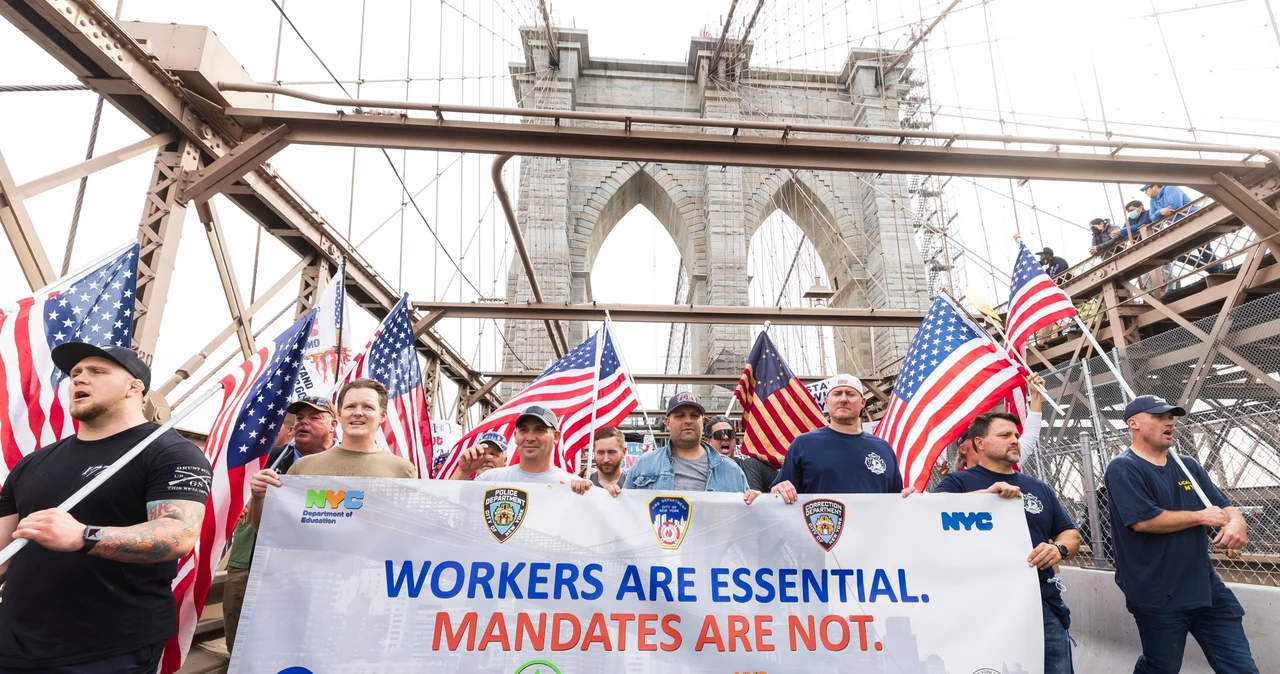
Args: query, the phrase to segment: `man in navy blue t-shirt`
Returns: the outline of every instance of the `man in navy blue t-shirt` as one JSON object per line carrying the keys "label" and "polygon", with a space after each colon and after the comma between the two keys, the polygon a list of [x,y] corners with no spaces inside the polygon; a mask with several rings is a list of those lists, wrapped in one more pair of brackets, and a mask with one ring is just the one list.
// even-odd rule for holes
{"label": "man in navy blue t-shirt", "polygon": [[1054,565],[1076,552],[1080,543],[1078,531],[1052,489],[1043,481],[1015,471],[1013,467],[1021,458],[1017,416],[1004,412],[995,412],[977,416],[969,428],[979,464],[964,471],[948,474],[934,489],[935,493],[964,493],[977,492],[994,493],[1006,498],[1021,498],[1033,547],[1027,562],[1039,570],[1044,631],[1045,674],[1069,674],[1073,671],[1069,637],[1070,613],[1062,598],[1061,580],[1054,572]]}
{"label": "man in navy blue t-shirt", "polygon": [[[788,504],[794,503],[800,494],[843,493],[901,493],[905,496],[915,490],[904,490],[895,452],[887,442],[862,429],[860,415],[865,404],[860,380],[850,375],[839,374],[824,399],[830,421],[828,426],[799,435],[789,446],[781,468],[772,484],[771,493],[778,494]],[[749,504],[758,493],[748,492],[746,500]]]}
{"label": "man in navy blue t-shirt", "polygon": [[[1155,396],[1139,396],[1126,407],[1123,417],[1131,433],[1131,448],[1110,461],[1105,474],[1117,580],[1138,628],[1143,650],[1135,666],[1134,673],[1171,673],[1180,671],[1188,633],[1193,635],[1216,673],[1258,674],[1242,624],[1243,609],[1211,565],[1208,544],[1211,527],[1222,527],[1212,543],[1231,557],[1248,542],[1245,520],[1193,457],[1180,456],[1187,473],[1172,458],[1174,417],[1186,415],[1185,410]],[[1212,505],[1206,507],[1194,489],[1198,483]]]}

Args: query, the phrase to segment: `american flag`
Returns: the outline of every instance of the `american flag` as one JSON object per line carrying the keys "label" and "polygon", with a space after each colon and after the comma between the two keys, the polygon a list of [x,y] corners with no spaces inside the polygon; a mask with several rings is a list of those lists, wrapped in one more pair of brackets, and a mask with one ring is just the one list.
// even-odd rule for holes
{"label": "american flag", "polygon": [[[554,456],[553,464],[574,473],[581,454],[591,443],[593,408],[595,417],[595,428],[618,426],[639,403],[630,378],[615,347],[607,320],[601,329],[552,365],[527,387],[515,395],[456,443],[437,477],[448,480],[455,469],[461,452],[475,444],[480,436],[491,431],[502,434],[509,442],[513,436],[515,420],[527,405],[538,404],[551,410],[558,416],[562,447]],[[518,462],[519,453],[509,452],[509,462]]]}
{"label": "american flag", "polygon": [[73,274],[17,302],[17,307],[0,309],[0,455],[0,482],[22,457],[75,432],[74,424],[68,412],[68,379],[51,361],[51,349],[65,342],[76,341],[102,346],[131,344],[137,261],[139,246],[135,243],[113,253],[81,273]]}
{"label": "american flag", "polygon": [[417,469],[419,477],[429,476],[431,464],[430,421],[423,391],[421,369],[416,352],[413,325],[409,315],[407,292],[379,325],[369,343],[357,357],[343,380],[343,384],[361,378],[371,378],[383,384],[388,390],[388,416],[379,429],[389,451],[410,461]]}
{"label": "american flag", "polygon": [[1019,249],[1011,284],[1006,324],[1007,346],[1015,354],[1021,354],[1026,341],[1037,331],[1060,320],[1073,317],[1078,313],[1069,296],[1061,290],[1041,267],[1023,242],[1019,241]]}
{"label": "american flag", "polygon": [[940,296],[934,303],[912,340],[896,380],[892,396],[875,432],[895,449],[905,484],[923,492],[935,461],[946,445],[956,438],[977,414],[989,409],[1022,382],[1026,369],[997,345],[946,296]]}
{"label": "american flag", "polygon": [[765,332],[761,332],[749,354],[748,361],[735,391],[735,397],[742,406],[745,437],[742,447],[743,453],[766,462],[775,467],[780,467],[790,444],[797,436],[825,425],[823,414],[810,393],[793,373]]}
{"label": "american flag", "polygon": [[303,351],[316,314],[313,309],[221,380],[223,399],[203,448],[212,468],[213,483],[197,545],[180,563],[172,587],[177,604],[178,632],[167,643],[160,671],[167,674],[177,671],[185,659],[224,548],[247,502],[251,477],[264,467],[280,430],[301,365]]}

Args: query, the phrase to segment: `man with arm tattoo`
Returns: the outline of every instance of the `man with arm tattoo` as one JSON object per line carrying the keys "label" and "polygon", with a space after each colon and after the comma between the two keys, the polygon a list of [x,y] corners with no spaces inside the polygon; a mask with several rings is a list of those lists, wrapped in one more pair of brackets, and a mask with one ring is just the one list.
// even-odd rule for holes
{"label": "man with arm tattoo", "polygon": [[42,672],[64,674],[155,673],[167,639],[176,632],[175,602],[170,588],[177,571],[177,561],[195,547],[212,479],[209,464],[200,450],[172,430],[162,435],[137,457],[67,513],[55,507],[156,429],[143,414],[143,402],[149,388],[150,371],[134,352],[125,347],[66,343],[52,350],[53,362],[70,378],[69,412],[79,423],[77,434],[48,445],[18,461],[0,491],[0,545],[21,537],[33,542],[14,556],[0,574],[4,581],[0,610],[0,674]]}

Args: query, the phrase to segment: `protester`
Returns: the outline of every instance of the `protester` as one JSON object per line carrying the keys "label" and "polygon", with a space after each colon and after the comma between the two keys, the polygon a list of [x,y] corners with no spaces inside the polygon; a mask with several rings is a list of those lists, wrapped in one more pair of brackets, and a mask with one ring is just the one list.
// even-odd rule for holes
{"label": "protester", "polygon": [[1013,467],[1021,458],[1021,446],[1018,429],[1019,417],[1005,412],[994,412],[977,416],[969,429],[980,462],[970,469],[948,475],[934,489],[934,493],[994,493],[1006,498],[1021,498],[1033,548],[1027,562],[1039,570],[1044,636],[1044,674],[1069,674],[1073,671],[1069,630],[1070,613],[1061,595],[1061,580],[1054,572],[1054,566],[1079,550],[1080,535],[1054,492],[1044,481],[1015,471]]}
{"label": "protester", "polygon": [[[849,374],[837,374],[824,400],[830,422],[827,426],[798,435],[788,449],[781,468],[771,487],[771,492],[780,495],[787,504],[795,503],[799,494],[836,493],[901,493],[904,497],[916,490],[909,488],[904,490],[895,452],[886,441],[863,430],[860,417],[865,404],[861,381]],[[752,502],[759,493],[748,491],[747,502]]]}
{"label": "protester", "polygon": [[[1108,249],[1113,245],[1113,241],[1117,238],[1120,228],[1112,224],[1109,219],[1101,218],[1094,218],[1090,223],[1090,228],[1092,239],[1092,244],[1089,249],[1090,255],[1096,255],[1099,251]],[[1113,255],[1115,251],[1111,251],[1108,255]]]}
{"label": "protester", "polygon": [[[569,485],[575,493],[583,494],[592,486],[591,482],[553,465],[553,458],[560,439],[558,427],[559,420],[551,410],[537,405],[528,405],[517,418],[513,441],[517,448],[520,460],[517,464],[485,471],[476,477],[476,481],[499,482],[521,482]],[[478,445],[465,449],[460,461],[472,460],[484,450]]]}
{"label": "protester", "polygon": [[[1033,373],[1026,378],[1029,392],[1027,417],[1022,421],[1023,425],[1019,440],[1023,458],[1028,458],[1037,450],[1043,421],[1043,396],[1040,390],[1046,385],[1044,379],[1037,374]],[[966,428],[957,441],[957,457],[955,471],[964,471],[979,464],[979,455],[973,448],[970,428]]]}
{"label": "protester", "polygon": [[490,431],[482,434],[477,445],[481,451],[469,454],[465,452],[460,456],[457,466],[449,479],[454,480],[469,480],[491,469],[506,467],[508,446],[506,440],[502,434]]}
{"label": "protester", "polygon": [[[407,460],[381,449],[375,442],[380,426],[387,416],[387,391],[384,385],[372,379],[362,378],[347,383],[341,388],[338,398],[338,409],[342,435],[341,444],[328,450],[297,459],[287,471],[288,475],[314,475],[356,477],[417,478],[416,468]],[[251,480],[250,521],[255,531],[259,528],[262,508],[268,486],[281,487],[278,471],[268,468],[258,472]]]}
{"label": "protester", "polygon": [[[266,465],[279,473],[286,473],[298,459],[325,451],[333,446],[338,424],[336,409],[327,397],[307,396],[290,403],[286,420],[292,420],[291,424],[281,428],[290,428],[291,440],[273,449],[269,455]],[[223,613],[227,647],[229,652],[233,649],[246,590],[257,534],[249,522],[249,513],[247,508],[233,532],[228,556],[226,581],[224,587]]]}
{"label": "protester", "polygon": [[1050,277],[1054,278],[1066,271],[1070,267],[1064,257],[1054,255],[1054,250],[1046,246],[1039,254],[1039,262]]}
{"label": "protester", "polygon": [[593,440],[593,457],[596,471],[590,475],[590,480],[594,486],[605,488],[611,485],[620,485],[623,478],[622,465],[626,454],[625,439],[621,431],[615,427],[604,427],[596,430]]}
{"label": "protester", "polygon": [[[1212,566],[1206,541],[1212,528],[1222,527],[1211,543],[1233,557],[1247,542],[1247,527],[1243,517],[1194,458],[1183,455],[1181,459],[1192,479],[1170,457],[1176,416],[1184,416],[1187,411],[1156,396],[1142,395],[1127,405],[1122,416],[1131,434],[1131,447],[1110,462],[1105,475],[1116,571],[1115,579],[1136,622],[1143,650],[1134,667],[1134,673],[1172,673],[1180,671],[1188,633],[1195,637],[1216,674],[1258,673],[1242,623],[1243,608]],[[1191,480],[1198,484],[1213,505],[1205,506],[1197,495]]]}
{"label": "protester", "polygon": [[32,542],[0,569],[0,672],[61,672],[155,674],[167,640],[177,632],[177,616],[171,585],[177,571],[177,560],[189,553],[197,541],[212,480],[210,466],[202,452],[172,429],[161,435],[126,466],[66,513],[55,508],[159,427],[144,417],[143,404],[150,385],[151,371],[130,348],[71,342],[54,348],[51,361],[70,378],[69,413],[79,424],[76,434],[48,445],[18,461],[0,491],[0,542],[23,537]]}
{"label": "protester", "polygon": [[732,422],[727,416],[719,416],[710,420],[704,430],[704,439],[723,456],[735,461],[746,477],[749,489],[767,492],[778,471],[766,462],[752,456],[742,455],[737,452],[736,431]]}
{"label": "protester", "polygon": [[1191,204],[1192,200],[1181,188],[1174,186],[1164,186],[1157,184],[1146,184],[1141,189],[1150,200],[1150,218],[1155,221],[1172,216],[1171,223],[1176,223],[1188,215],[1197,211],[1198,207],[1193,205],[1188,208],[1184,208]]}
{"label": "protester", "polygon": [[1132,200],[1125,205],[1127,223],[1125,227],[1119,229],[1110,236],[1118,243],[1130,239],[1136,242],[1141,240],[1140,229],[1153,222],[1152,213],[1138,200]]}
{"label": "protester", "polygon": [[[682,392],[669,397],[666,409],[665,423],[670,436],[669,445],[644,453],[626,474],[623,485],[626,489],[729,492],[746,493],[748,488],[744,473],[733,460],[727,459],[701,438],[705,409],[694,393]],[[609,487],[610,493],[616,496],[619,491],[617,487]]]}

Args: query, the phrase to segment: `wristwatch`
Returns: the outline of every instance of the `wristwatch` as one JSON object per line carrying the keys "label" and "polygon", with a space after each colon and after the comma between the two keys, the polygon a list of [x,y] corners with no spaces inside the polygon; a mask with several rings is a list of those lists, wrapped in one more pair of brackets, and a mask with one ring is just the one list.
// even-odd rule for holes
{"label": "wristwatch", "polygon": [[87,553],[97,545],[101,538],[102,527],[86,525],[83,535],[83,544],[80,550],[83,553]]}
{"label": "wristwatch", "polygon": [[1066,560],[1070,554],[1068,549],[1065,545],[1059,544],[1054,544],[1060,553],[1061,559]]}

